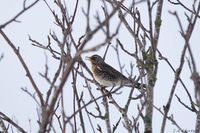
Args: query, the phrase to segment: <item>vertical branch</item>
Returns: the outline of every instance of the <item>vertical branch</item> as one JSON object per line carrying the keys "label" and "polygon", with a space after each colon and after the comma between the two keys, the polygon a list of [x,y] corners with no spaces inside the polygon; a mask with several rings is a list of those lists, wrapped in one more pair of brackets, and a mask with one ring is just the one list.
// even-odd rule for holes
{"label": "vertical branch", "polygon": [[49,105],[48,104],[49,98],[55,83],[56,82],[59,75],[61,71],[62,65],[62,63],[63,65],[62,60],[60,60],[59,66],[54,76],[53,81],[51,84],[51,85],[48,91],[47,92],[46,101],[45,102],[45,106]]}
{"label": "vertical branch", "polygon": [[146,91],[147,89],[146,104],[146,112],[144,120],[145,128],[145,133],[152,133],[152,128],[153,106],[153,93],[155,81],[154,78],[155,80],[155,74],[153,79],[154,69],[153,60],[155,60],[156,59],[155,54],[155,47],[153,41],[152,24],[151,9],[150,4],[150,0],[147,0],[148,9],[149,17],[150,36],[151,45],[151,49],[150,53],[147,58],[148,58],[146,62],[147,66],[147,86],[148,84]]}
{"label": "vertical branch", "polygon": [[[75,91],[74,89],[73,98],[73,109],[74,113],[73,111],[74,114],[76,110],[76,103],[75,105],[76,101],[75,103],[76,97]],[[76,115],[74,115],[74,129],[75,133],[77,132],[77,128]],[[73,75],[72,74],[72,76],[73,76]]]}
{"label": "vertical branch", "polygon": [[[82,110],[80,109],[81,107],[80,103],[82,98],[83,97],[79,98],[76,86],[77,72],[73,73],[75,72],[73,70],[72,72],[73,84],[72,82],[73,86],[73,87],[76,99],[78,108],[79,110],[79,116],[81,124],[80,123],[82,130],[82,132],[85,133],[85,131],[86,133],[83,119]],[[81,96],[83,94],[82,92]]]}
{"label": "vertical branch", "polygon": [[162,10],[163,4],[163,0],[159,0],[157,6],[156,18],[155,23],[155,28],[153,41],[156,49],[157,49],[157,46],[159,37],[161,22],[162,22],[161,17]]}
{"label": "vertical branch", "polygon": [[148,13],[149,17],[149,25],[150,39],[151,43],[152,55],[155,60],[156,56],[155,58],[156,50],[156,48],[154,44],[153,38],[153,34],[152,23],[152,17],[151,12],[152,14],[152,9],[150,4],[150,0],[147,0]]}
{"label": "vertical branch", "polygon": [[103,90],[105,90],[105,88],[100,88],[100,90],[102,94],[103,97],[102,102],[103,100],[102,104],[104,105],[105,111],[105,121],[106,125],[107,133],[111,133],[110,119],[109,108],[108,102],[106,96],[107,95],[105,95]]}
{"label": "vertical branch", "polygon": [[[154,89],[154,88],[156,80],[157,70],[158,66],[156,56],[156,52],[158,41],[159,35],[161,20],[160,21],[162,8],[163,1],[161,0],[158,3],[157,11],[156,15],[155,26],[155,32],[153,37],[152,19],[152,17],[151,12],[152,14],[152,8],[150,4],[150,0],[147,0],[148,11],[149,15],[150,38],[151,44],[151,48],[150,52],[145,58],[146,62],[147,78],[147,88],[146,105],[146,114],[144,119],[145,127],[145,133],[152,133],[152,127],[153,109]],[[158,23],[159,21],[160,23]]]}
{"label": "vertical branch", "polygon": [[65,121],[65,117],[64,104],[63,91],[62,89],[61,94],[61,101],[62,115],[63,126],[62,129],[62,133],[65,133],[66,127]]}
{"label": "vertical branch", "polygon": [[152,133],[152,124],[153,112],[153,108],[154,88],[156,79],[156,75],[157,71],[153,69],[149,70],[147,72],[147,87],[146,92],[147,90],[146,103],[146,114],[144,119],[145,127],[145,133]]}
{"label": "vertical branch", "polygon": [[154,92],[154,88],[156,80],[157,70],[158,66],[156,56],[156,52],[158,41],[160,28],[161,22],[161,16],[162,10],[163,0],[158,1],[157,11],[156,15],[155,26],[155,32],[153,37],[153,30],[152,25],[153,27],[152,21],[152,17],[151,12],[152,14],[152,8],[150,4],[150,0],[147,0],[148,11],[149,15],[150,38],[151,44],[151,48],[150,52],[147,56],[146,58],[147,72],[147,84],[148,84],[147,88],[146,105],[146,114],[144,119],[145,127],[145,133],[151,133],[152,131],[153,106]]}

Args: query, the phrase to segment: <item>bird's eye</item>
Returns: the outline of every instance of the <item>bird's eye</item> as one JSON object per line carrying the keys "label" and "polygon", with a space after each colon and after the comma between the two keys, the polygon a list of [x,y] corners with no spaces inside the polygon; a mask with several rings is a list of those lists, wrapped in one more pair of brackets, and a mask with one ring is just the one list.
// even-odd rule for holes
{"label": "bird's eye", "polygon": [[91,57],[92,60],[95,60],[95,57]]}

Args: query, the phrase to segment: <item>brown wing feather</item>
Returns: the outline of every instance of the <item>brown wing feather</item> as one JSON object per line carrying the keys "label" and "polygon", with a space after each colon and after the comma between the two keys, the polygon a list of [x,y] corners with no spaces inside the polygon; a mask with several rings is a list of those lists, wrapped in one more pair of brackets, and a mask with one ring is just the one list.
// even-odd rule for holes
{"label": "brown wing feather", "polygon": [[102,65],[101,63],[99,64],[98,65],[102,71],[105,71],[117,77],[122,77],[123,79],[127,79],[125,76],[115,69],[109,65],[105,63],[105,64]]}

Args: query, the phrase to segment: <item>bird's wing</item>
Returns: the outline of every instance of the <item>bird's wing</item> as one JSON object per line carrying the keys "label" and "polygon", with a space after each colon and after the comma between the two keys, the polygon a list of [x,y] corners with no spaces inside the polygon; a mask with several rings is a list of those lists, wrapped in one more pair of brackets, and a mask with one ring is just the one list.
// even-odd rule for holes
{"label": "bird's wing", "polygon": [[122,77],[123,79],[127,79],[125,76],[115,69],[109,65],[105,63],[106,64],[98,64],[98,66],[101,71],[105,71],[108,72],[108,73],[113,75],[117,77]]}

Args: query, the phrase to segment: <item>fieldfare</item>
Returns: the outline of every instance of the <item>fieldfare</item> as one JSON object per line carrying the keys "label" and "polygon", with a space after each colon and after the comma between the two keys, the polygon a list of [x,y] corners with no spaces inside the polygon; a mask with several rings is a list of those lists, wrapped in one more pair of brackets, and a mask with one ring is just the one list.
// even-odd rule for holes
{"label": "fieldfare", "polygon": [[[96,55],[94,55],[90,57],[86,57],[86,60],[89,60],[91,63],[92,68],[93,76],[98,83],[103,86],[108,87],[112,86],[122,85],[130,87],[134,86],[133,85],[133,83],[126,77],[118,71],[109,65],[105,63],[103,59],[98,55],[94,54]],[[140,89],[140,83],[136,83],[134,87]]]}

